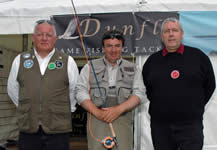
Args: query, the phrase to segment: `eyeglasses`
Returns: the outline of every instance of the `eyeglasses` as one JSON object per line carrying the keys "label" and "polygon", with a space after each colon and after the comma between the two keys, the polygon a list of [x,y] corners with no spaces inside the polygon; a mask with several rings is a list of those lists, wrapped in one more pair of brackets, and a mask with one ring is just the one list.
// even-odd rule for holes
{"label": "eyeglasses", "polygon": [[[50,20],[40,20],[36,21],[36,23],[34,29],[34,33],[36,33],[36,29],[38,25],[45,23],[46,23],[52,26],[53,28],[54,35],[56,35],[56,31],[54,23]],[[47,35],[47,37],[51,37],[51,35]],[[37,33],[39,37],[41,35]]]}
{"label": "eyeglasses", "polygon": [[54,24],[51,20],[40,20],[36,21],[37,26],[38,25],[43,23],[47,23],[51,25],[55,25]]}
{"label": "eyeglasses", "polygon": [[118,32],[113,33],[109,32],[110,33],[105,33],[103,37],[103,39],[112,39],[116,38],[119,39],[123,39],[123,35],[120,33],[116,33]]}
{"label": "eyeglasses", "polygon": [[124,46],[125,40],[123,36],[122,32],[115,30],[111,31],[108,31],[104,33],[102,40],[102,44],[104,47],[104,40],[107,39],[115,39],[115,38],[122,41],[122,46]]}

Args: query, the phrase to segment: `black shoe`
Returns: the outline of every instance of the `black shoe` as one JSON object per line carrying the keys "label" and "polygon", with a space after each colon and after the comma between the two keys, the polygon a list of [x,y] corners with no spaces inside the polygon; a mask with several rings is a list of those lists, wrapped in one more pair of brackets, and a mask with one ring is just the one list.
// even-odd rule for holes
{"label": "black shoe", "polygon": [[6,148],[5,148],[1,146],[0,145],[0,150],[6,150]]}
{"label": "black shoe", "polygon": [[[13,146],[17,145],[17,141],[15,140],[7,140],[6,147]],[[0,148],[0,150],[1,150],[1,149]]]}

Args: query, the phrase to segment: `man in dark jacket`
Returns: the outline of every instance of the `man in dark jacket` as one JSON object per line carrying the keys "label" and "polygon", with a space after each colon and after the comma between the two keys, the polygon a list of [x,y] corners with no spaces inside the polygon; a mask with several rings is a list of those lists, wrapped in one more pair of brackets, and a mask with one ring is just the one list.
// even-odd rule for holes
{"label": "man in dark jacket", "polygon": [[142,71],[144,83],[147,89],[147,96],[150,101],[150,106],[149,111],[151,118],[151,131],[154,148],[156,150],[202,150],[204,137],[203,132],[203,119],[204,107],[207,103],[215,89],[215,79],[213,69],[209,58],[200,50],[196,48],[185,46],[182,43],[184,32],[178,20],[174,18],[168,18],[163,23],[161,29],[161,37],[164,47],[162,50],[150,56],[144,65]]}

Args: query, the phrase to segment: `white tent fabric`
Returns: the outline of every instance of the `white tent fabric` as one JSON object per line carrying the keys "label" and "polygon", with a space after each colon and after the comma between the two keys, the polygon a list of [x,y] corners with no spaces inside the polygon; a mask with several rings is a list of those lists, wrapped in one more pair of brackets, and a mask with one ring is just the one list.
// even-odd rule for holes
{"label": "white tent fabric", "polygon": [[[51,15],[71,14],[73,13],[71,0],[58,0],[60,1],[54,0],[0,0],[0,34],[25,34],[32,33],[33,28],[35,20],[44,19],[48,19]],[[187,0],[126,0],[122,1],[114,0],[73,0],[78,14],[91,13],[100,13],[123,12],[150,11],[174,11],[197,10],[206,10],[208,11],[213,10],[217,10],[217,0],[195,0],[191,1]]]}
{"label": "white tent fabric", "polygon": [[[204,115],[204,134],[205,138],[204,141],[205,147],[204,145],[204,150],[217,150],[217,125],[216,127],[217,123],[216,115],[217,113],[217,89],[215,89],[215,91],[212,96],[209,102],[206,106],[205,112]],[[217,57],[216,55],[214,56],[210,56],[210,59],[212,63],[215,74],[215,78],[217,79]]]}
{"label": "white tent fabric", "polygon": [[0,3],[11,1],[13,0],[0,0]]}

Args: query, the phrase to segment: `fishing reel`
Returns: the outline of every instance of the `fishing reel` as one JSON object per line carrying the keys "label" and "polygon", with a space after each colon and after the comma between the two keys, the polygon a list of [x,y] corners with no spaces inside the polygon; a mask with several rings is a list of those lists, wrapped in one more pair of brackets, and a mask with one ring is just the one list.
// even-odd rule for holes
{"label": "fishing reel", "polygon": [[105,137],[107,138],[103,139],[103,146],[104,144],[105,148],[110,149],[114,147],[115,143],[115,142],[114,138],[110,137]]}

